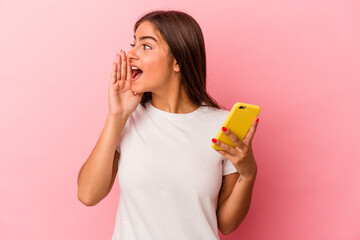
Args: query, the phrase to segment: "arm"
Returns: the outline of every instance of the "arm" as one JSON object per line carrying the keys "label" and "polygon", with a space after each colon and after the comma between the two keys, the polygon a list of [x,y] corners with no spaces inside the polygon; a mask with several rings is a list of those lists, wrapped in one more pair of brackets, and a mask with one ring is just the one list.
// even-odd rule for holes
{"label": "arm", "polygon": [[221,232],[225,235],[229,234],[235,230],[241,223],[247,214],[249,209],[251,200],[252,192],[255,181],[255,177],[251,180],[241,180],[240,176],[234,187],[229,197],[224,200],[217,211],[218,225]]}
{"label": "arm", "polygon": [[108,114],[105,125],[95,147],[94,148],[89,157],[80,170],[78,177],[78,199],[84,204],[88,206],[96,205],[99,202],[109,193],[117,171],[117,166],[115,162],[119,155],[115,150],[118,139],[122,132],[128,118],[128,115],[120,118],[109,116]]}
{"label": "arm", "polygon": [[213,138],[213,142],[224,150],[216,150],[225,157],[229,159],[239,174],[239,177],[229,197],[225,199],[223,203],[217,211],[218,223],[219,228],[223,234],[229,234],[237,228],[243,220],[247,214],[249,209],[254,185],[257,172],[257,166],[252,149],[252,145],[251,143],[257,127],[259,118],[257,118],[253,123],[246,135],[242,141],[234,134],[230,130],[223,127],[222,130],[229,138],[234,143],[236,147],[231,146]]}

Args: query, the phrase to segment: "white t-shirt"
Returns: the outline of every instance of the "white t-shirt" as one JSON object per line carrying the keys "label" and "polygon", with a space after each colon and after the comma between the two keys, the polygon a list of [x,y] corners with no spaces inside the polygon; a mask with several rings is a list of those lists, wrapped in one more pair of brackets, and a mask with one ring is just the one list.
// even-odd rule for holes
{"label": "white t-shirt", "polygon": [[116,148],[120,153],[118,169],[118,177],[120,189],[120,194],[114,230],[112,240],[219,240],[216,211],[219,192],[223,176],[237,171],[232,163],[211,147],[211,139],[215,137],[230,111],[206,106],[201,106],[193,112],[182,114],[165,112],[152,106],[151,99],[146,105],[146,110],[140,103],[133,113],[129,116]]}

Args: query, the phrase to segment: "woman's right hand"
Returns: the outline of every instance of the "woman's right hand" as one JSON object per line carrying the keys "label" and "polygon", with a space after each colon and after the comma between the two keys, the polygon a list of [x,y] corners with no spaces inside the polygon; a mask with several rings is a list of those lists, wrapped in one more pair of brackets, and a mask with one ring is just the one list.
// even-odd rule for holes
{"label": "woman's right hand", "polygon": [[120,54],[116,54],[116,61],[113,65],[110,84],[108,90],[109,111],[109,115],[117,117],[129,116],[136,108],[141,101],[143,93],[138,93],[134,94],[131,89],[131,82],[132,70],[129,64],[129,60],[126,55],[125,51],[121,51]]}

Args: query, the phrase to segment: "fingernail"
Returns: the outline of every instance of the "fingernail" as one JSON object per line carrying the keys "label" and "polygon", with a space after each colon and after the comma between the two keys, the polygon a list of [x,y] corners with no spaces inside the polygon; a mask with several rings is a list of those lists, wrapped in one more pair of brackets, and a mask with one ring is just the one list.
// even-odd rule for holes
{"label": "fingernail", "polygon": [[258,119],[257,117],[256,122],[259,122],[259,118]]}
{"label": "fingernail", "polygon": [[216,143],[217,141],[214,137],[212,140],[213,143]]}
{"label": "fingernail", "polygon": [[226,127],[222,127],[222,131],[225,132],[227,131],[227,128]]}

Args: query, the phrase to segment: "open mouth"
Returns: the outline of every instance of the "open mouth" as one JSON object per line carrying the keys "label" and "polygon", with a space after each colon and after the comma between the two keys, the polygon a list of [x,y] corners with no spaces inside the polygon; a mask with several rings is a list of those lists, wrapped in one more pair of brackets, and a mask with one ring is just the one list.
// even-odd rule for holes
{"label": "open mouth", "polygon": [[140,69],[135,68],[133,69],[132,70],[132,80],[134,81],[138,79],[143,73],[144,72]]}

